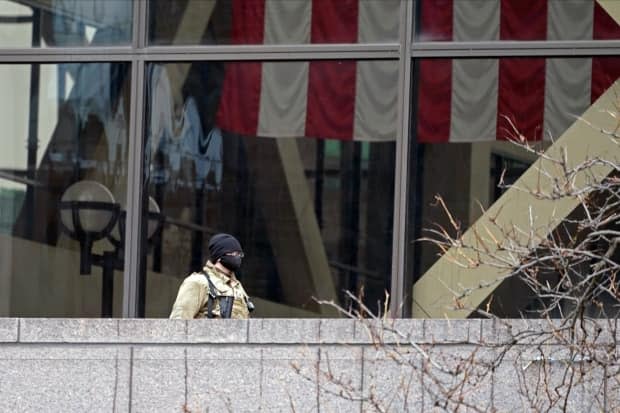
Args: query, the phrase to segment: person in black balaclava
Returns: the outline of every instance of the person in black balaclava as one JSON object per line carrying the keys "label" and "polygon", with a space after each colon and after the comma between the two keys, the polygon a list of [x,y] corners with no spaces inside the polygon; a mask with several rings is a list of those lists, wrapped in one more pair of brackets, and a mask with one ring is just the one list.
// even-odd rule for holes
{"label": "person in black balaclava", "polygon": [[236,276],[241,266],[244,255],[241,245],[236,238],[228,234],[221,233],[213,236],[209,242],[209,251],[210,257],[202,271],[198,273],[193,273],[184,280],[180,288],[170,315],[170,319],[217,318],[235,318],[240,319],[249,318],[249,314],[254,307],[245,291]]}
{"label": "person in black balaclava", "polygon": [[209,261],[216,265],[216,267],[220,264],[226,269],[233,272],[239,271],[243,256],[243,252],[240,244],[236,238],[228,234],[221,233],[214,236],[210,240],[208,249],[209,248],[210,257]]}

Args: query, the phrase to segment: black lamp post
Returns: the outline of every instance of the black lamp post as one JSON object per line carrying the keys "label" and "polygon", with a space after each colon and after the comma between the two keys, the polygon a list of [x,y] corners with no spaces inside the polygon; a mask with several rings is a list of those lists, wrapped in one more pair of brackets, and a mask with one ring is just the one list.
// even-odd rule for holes
{"label": "black lamp post", "polygon": [[[71,238],[77,240],[80,244],[80,275],[91,275],[91,265],[96,265],[102,267],[102,282],[101,313],[102,317],[112,317],[114,278],[114,270],[122,270],[124,266],[123,254],[126,213],[116,201],[110,191],[103,185],[97,182],[85,180],[71,185],[64,193],[59,204],[61,227]],[[155,201],[149,196],[148,228],[147,233],[149,241],[162,230],[163,218]],[[91,252],[93,243],[106,237],[114,246],[114,250],[96,254]]]}

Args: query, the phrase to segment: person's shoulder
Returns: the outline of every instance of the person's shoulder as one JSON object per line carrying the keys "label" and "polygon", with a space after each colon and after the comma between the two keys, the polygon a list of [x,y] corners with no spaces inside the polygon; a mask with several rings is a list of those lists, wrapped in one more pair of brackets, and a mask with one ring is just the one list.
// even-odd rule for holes
{"label": "person's shoulder", "polygon": [[189,275],[184,279],[183,283],[194,284],[205,285],[209,284],[203,272],[194,272]]}

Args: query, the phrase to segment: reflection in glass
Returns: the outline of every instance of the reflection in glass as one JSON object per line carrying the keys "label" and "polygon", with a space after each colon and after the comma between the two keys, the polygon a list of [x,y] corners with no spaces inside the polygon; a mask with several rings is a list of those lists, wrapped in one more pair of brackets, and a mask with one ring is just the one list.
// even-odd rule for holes
{"label": "reflection in glass", "polygon": [[343,300],[343,289],[359,292],[364,285],[366,301],[376,307],[390,283],[398,67],[396,61],[317,61],[313,62],[212,62],[150,65],[148,69],[147,133],[145,147],[148,193],[157,201],[165,218],[160,245],[155,245],[147,263],[146,286],[146,317],[167,317],[181,281],[189,272],[200,270],[205,263],[207,242],[212,233],[227,232],[236,236],[243,246],[245,254],[241,277],[244,286],[257,305],[256,316],[302,317],[335,314],[317,306],[312,297]]}
{"label": "reflection in glass", "polygon": [[71,47],[125,45],[131,43],[132,0],[0,0],[0,46],[9,48],[18,47],[22,48],[37,47]]}
{"label": "reflection in glass", "polygon": [[451,228],[448,217],[435,200],[438,193],[465,232],[502,194],[505,189],[497,187],[503,174],[504,184],[514,183],[535,160],[535,156],[507,140],[526,139],[533,145],[545,148],[562,135],[620,76],[620,59],[616,57],[594,57],[590,58],[519,58],[484,59],[422,59],[414,62],[414,100],[417,110],[413,113],[410,158],[410,186],[408,212],[406,271],[407,285],[411,286],[421,277],[429,273],[441,254],[433,244],[413,241],[429,234],[425,229],[441,227]]}
{"label": "reflection in glass", "polygon": [[[93,270],[93,276],[80,276],[80,244],[62,232],[60,208],[62,195],[73,183],[93,181],[94,186],[101,187],[105,197],[90,195],[88,190],[69,193],[65,200],[100,201],[124,201],[126,194],[128,141],[129,64],[63,64],[0,65],[0,89],[6,92],[0,98],[0,121],[3,126],[3,149],[0,156],[0,316],[97,317],[101,315],[102,282],[100,269]],[[116,317],[120,315],[122,291],[122,272],[116,271],[115,291],[109,291]],[[93,214],[83,210],[77,216],[83,229],[89,230],[104,224],[92,221]],[[99,254],[115,249],[107,240],[94,242],[91,253]],[[105,213],[98,218],[111,218]]]}
{"label": "reflection in glass", "polygon": [[195,0],[150,0],[149,5],[149,41],[154,45],[239,44],[296,44],[319,43],[377,43],[398,41],[401,2],[397,0],[284,0],[219,0],[215,1]]}
{"label": "reflection in glass", "polygon": [[421,42],[430,41],[492,41],[505,40],[510,41],[603,40],[620,39],[620,27],[615,21],[596,0],[473,0],[417,0],[415,9],[416,21],[414,32],[415,41]]}

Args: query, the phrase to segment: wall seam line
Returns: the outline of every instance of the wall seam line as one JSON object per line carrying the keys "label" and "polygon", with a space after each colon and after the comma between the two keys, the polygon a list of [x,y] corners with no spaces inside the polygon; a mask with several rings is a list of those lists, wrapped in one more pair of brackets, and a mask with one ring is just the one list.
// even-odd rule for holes
{"label": "wall seam line", "polygon": [[133,385],[133,366],[134,350],[133,346],[130,347],[129,368],[129,387],[128,408],[128,412],[131,413],[132,411],[132,401],[133,393],[132,395]]}
{"label": "wall seam line", "polygon": [[112,412],[116,412],[116,405],[118,389],[118,361],[119,363],[118,354],[118,349],[116,349],[115,362],[115,371],[114,386],[113,399]]}
{"label": "wall seam line", "polygon": [[316,368],[316,372],[317,394],[316,398],[317,406],[317,411],[320,413],[320,406],[321,408],[320,399],[320,379],[321,357],[321,338],[322,334],[321,329],[323,320],[319,318],[318,327],[318,335],[317,339],[318,343],[319,343],[317,347],[318,353],[318,358]]}
{"label": "wall seam line", "polygon": [[361,350],[361,368],[360,389],[360,404],[359,408],[360,413],[364,412],[363,408],[364,390],[364,374],[366,358],[365,353],[366,349],[364,345]]}
{"label": "wall seam line", "polygon": [[188,401],[188,365],[187,348],[185,348],[184,351],[184,405],[186,410],[189,410],[188,405],[187,407]]}

